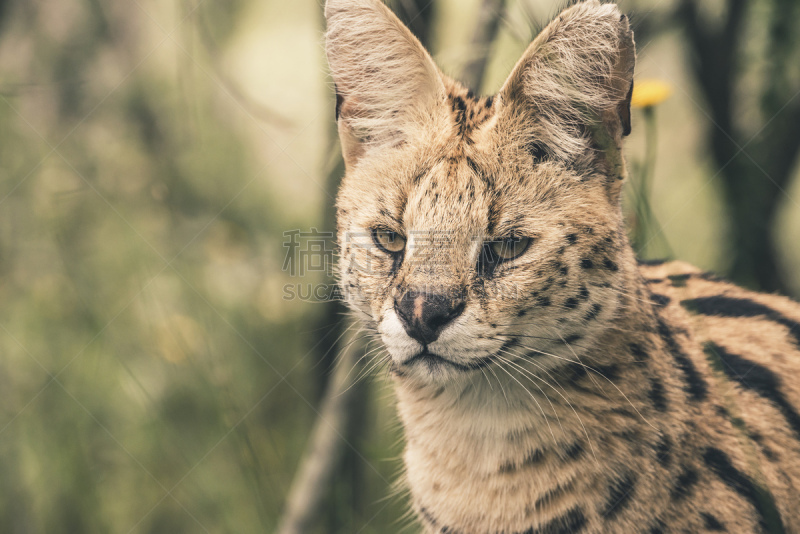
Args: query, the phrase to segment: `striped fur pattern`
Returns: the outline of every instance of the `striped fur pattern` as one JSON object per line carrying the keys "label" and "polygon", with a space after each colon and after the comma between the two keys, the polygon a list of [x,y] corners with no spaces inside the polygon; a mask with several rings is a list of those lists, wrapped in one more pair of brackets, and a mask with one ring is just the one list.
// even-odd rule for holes
{"label": "striped fur pattern", "polygon": [[[406,436],[405,479],[418,520],[428,534],[482,534],[730,532],[800,532],[800,305],[786,298],[749,292],[681,263],[639,265],[627,240],[620,207],[620,189],[626,175],[621,144],[630,127],[629,100],[635,57],[632,31],[615,6],[590,0],[565,9],[534,41],[497,95],[480,98],[440,72],[418,41],[379,0],[327,0],[328,56],[337,92],[337,119],[347,169],[338,199],[341,283],[351,308],[383,343]],[[424,344],[412,337],[398,314],[398,301],[411,291],[433,292],[463,302],[456,317]],[[483,255],[489,243],[514,236],[530,238],[531,245],[516,258],[488,264]],[[375,232],[389,232],[405,240],[404,250],[393,253],[376,246]]]}

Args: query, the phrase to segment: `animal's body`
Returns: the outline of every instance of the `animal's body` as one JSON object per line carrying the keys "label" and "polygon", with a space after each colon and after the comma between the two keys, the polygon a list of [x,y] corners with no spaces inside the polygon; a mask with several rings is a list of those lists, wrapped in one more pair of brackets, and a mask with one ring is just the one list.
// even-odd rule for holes
{"label": "animal's body", "polygon": [[342,284],[351,306],[385,345],[406,437],[405,464],[412,505],[427,533],[518,534],[586,532],[800,532],[800,305],[784,297],[748,292],[682,263],[639,265],[628,242],[619,205],[625,171],[621,142],[630,129],[629,102],[635,56],[632,31],[615,6],[589,1],[566,10],[536,38],[497,96],[481,99],[441,73],[416,39],[379,0],[327,0],[328,54],[337,91],[337,116],[347,170],[338,200]]}

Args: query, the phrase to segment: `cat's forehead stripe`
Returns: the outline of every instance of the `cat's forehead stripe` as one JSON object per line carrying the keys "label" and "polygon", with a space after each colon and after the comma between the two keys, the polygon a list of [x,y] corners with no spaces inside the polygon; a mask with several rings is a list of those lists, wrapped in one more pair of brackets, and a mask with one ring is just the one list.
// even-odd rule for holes
{"label": "cat's forehead stripe", "polygon": [[465,144],[470,145],[474,144],[474,140],[472,136],[473,132],[488,120],[494,113],[493,105],[494,97],[479,98],[475,96],[471,90],[467,90],[461,87],[453,87],[448,95],[448,99],[452,112],[456,128],[457,137],[461,139]]}

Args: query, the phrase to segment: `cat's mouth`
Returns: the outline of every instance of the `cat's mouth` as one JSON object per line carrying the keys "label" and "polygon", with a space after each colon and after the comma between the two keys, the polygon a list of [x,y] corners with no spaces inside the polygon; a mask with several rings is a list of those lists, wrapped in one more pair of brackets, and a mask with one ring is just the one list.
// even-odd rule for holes
{"label": "cat's mouth", "polygon": [[421,365],[426,366],[428,370],[432,372],[442,367],[450,367],[463,372],[466,372],[480,369],[490,364],[495,359],[491,357],[482,358],[473,362],[466,363],[459,363],[432,352],[425,348],[419,353],[403,363],[403,367],[409,367],[415,365]]}

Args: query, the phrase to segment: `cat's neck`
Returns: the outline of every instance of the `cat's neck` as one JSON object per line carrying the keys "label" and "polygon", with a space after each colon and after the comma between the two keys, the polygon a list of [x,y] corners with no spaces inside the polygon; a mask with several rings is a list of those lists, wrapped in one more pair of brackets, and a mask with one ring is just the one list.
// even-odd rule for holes
{"label": "cat's neck", "polygon": [[[657,445],[663,437],[661,429],[682,427],[685,423],[669,412],[653,410],[652,371],[654,361],[668,360],[665,347],[657,341],[659,320],[656,309],[649,304],[633,312],[594,343],[594,349],[575,353],[575,362],[545,371],[532,365],[529,372],[506,373],[499,367],[471,374],[462,381],[437,387],[414,385],[398,377],[395,382],[399,413],[405,428],[406,443],[405,458],[407,482],[411,488],[414,507],[435,532],[443,525],[473,525],[470,531],[502,530],[509,528],[508,518],[518,518],[521,532],[534,516],[546,517],[555,512],[547,508],[560,499],[559,510],[592,494],[597,484],[614,485],[620,473],[633,473],[646,468],[642,454],[631,459],[630,443]],[[519,490],[510,494],[506,491],[510,486]],[[674,386],[665,382],[664,390]]]}
{"label": "cat's neck", "polygon": [[[641,412],[650,405],[640,392],[647,377],[639,359],[653,356],[643,347],[650,346],[646,340],[657,328],[656,321],[645,325],[639,320],[629,323],[620,323],[619,328],[602,336],[592,344],[597,347],[590,350],[573,345],[555,360],[545,355],[518,359],[514,362],[499,361],[458,381],[443,385],[409,383],[400,377],[395,381],[399,412],[405,426],[409,446],[418,438],[423,442],[428,432],[472,443],[471,447],[482,447],[481,441],[486,441],[486,448],[497,452],[498,438],[513,442],[514,436],[527,436],[526,446],[569,442],[585,437],[589,429],[598,434],[607,430],[609,413],[619,414],[615,429],[646,427],[648,423]],[[634,336],[620,337],[619,330],[640,333]]]}

